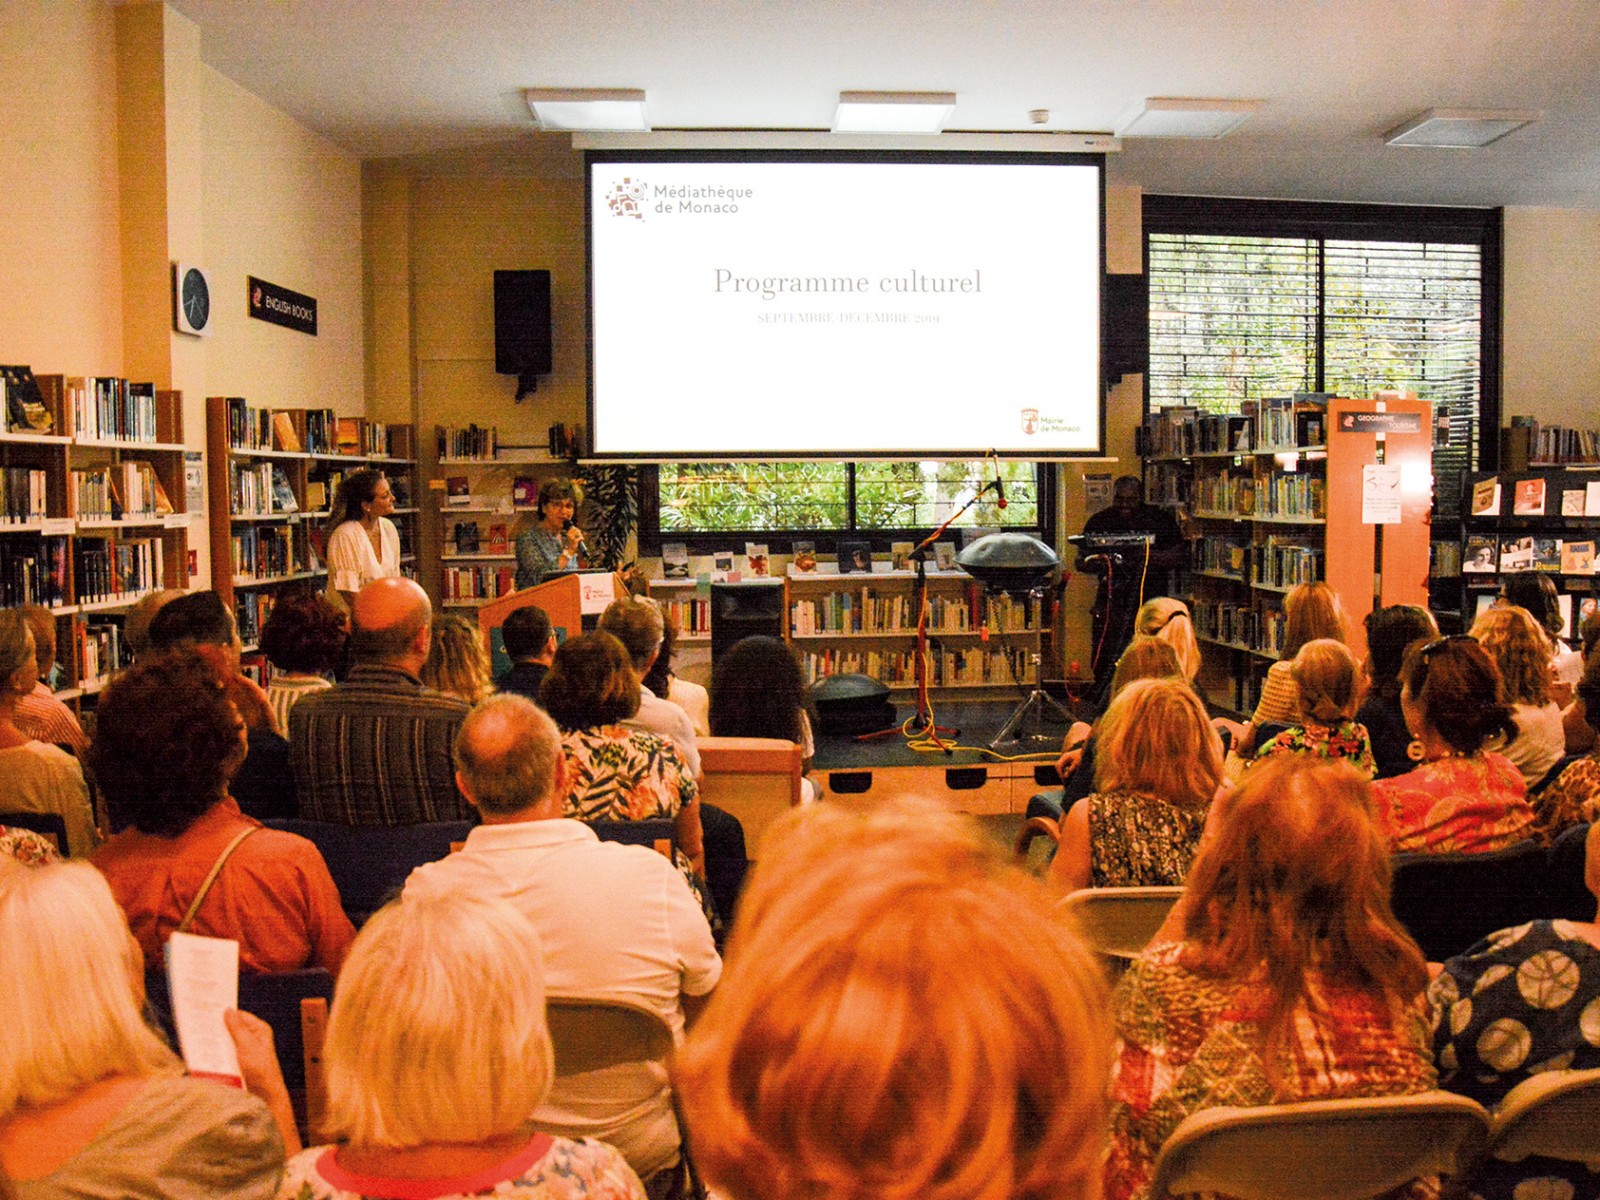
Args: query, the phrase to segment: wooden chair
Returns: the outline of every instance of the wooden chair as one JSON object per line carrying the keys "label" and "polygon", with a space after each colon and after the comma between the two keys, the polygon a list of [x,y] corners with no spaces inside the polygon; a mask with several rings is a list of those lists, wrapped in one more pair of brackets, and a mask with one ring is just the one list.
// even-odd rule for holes
{"label": "wooden chair", "polygon": [[[551,994],[547,998],[547,1016],[555,1057],[555,1075],[558,1079],[629,1063],[654,1062],[667,1063],[676,1048],[673,1032],[658,1012],[627,1001]],[[674,1092],[673,1107],[681,1138],[679,1175],[670,1196],[705,1200],[706,1194],[690,1157],[688,1134]]]}
{"label": "wooden chair", "polygon": [[1021,867],[1028,867],[1033,842],[1042,836],[1053,846],[1059,843],[1059,822],[1055,819],[1045,816],[1034,816],[1026,818],[1018,833],[1013,852],[1016,864]]}
{"label": "wooden chair", "polygon": [[270,827],[304,836],[315,844],[325,860],[340,895],[342,907],[357,927],[401,889],[412,870],[423,864],[443,859],[451,852],[452,844],[464,840],[474,823],[470,821],[449,821],[390,826],[356,826],[309,820],[275,819],[264,822]]}
{"label": "wooden chair", "polygon": [[1140,954],[1164,923],[1173,906],[1183,894],[1182,886],[1088,888],[1074,891],[1062,899],[1061,906],[1091,949],[1105,957],[1118,960],[1131,960]]}
{"label": "wooden chair", "polygon": [[801,803],[802,749],[797,743],[781,739],[708,737],[697,740],[704,776],[700,797],[737,817],[743,827],[748,855],[753,862],[758,858],[761,839],[771,822],[790,808]]}
{"label": "wooden chair", "polygon": [[1405,1096],[1328,1100],[1255,1107],[1212,1107],[1187,1117],[1166,1141],[1157,1158],[1149,1194],[1152,1200],[1196,1192],[1218,1192],[1244,1200],[1368,1200],[1418,1177],[1459,1174],[1477,1157],[1486,1141],[1490,1124],[1487,1112],[1474,1101],[1440,1090]]}
{"label": "wooden chair", "polygon": [[1487,1151],[1494,1159],[1517,1163],[1530,1155],[1584,1163],[1600,1171],[1600,1068],[1572,1070],[1555,1070],[1536,1074],[1514,1087],[1503,1099],[1493,1119]]}
{"label": "wooden chair", "polygon": [[0,813],[0,825],[29,830],[53,842],[59,853],[64,856],[69,855],[69,848],[65,820],[58,812],[7,811]]}

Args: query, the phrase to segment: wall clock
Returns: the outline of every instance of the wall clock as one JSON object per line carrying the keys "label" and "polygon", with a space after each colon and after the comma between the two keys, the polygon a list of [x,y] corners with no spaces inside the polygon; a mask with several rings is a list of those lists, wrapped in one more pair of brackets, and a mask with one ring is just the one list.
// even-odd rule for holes
{"label": "wall clock", "polygon": [[202,336],[209,335],[211,320],[211,290],[208,275],[202,268],[182,261],[174,262],[173,274],[174,328],[179,332]]}

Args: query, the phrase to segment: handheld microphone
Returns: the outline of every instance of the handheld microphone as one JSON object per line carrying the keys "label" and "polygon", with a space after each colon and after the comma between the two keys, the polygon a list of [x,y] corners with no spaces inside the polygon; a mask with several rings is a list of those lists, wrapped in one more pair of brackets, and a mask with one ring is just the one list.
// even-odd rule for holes
{"label": "handheld microphone", "polygon": [[[590,553],[585,541],[580,533],[580,539],[577,546],[577,553],[582,557],[586,559],[590,557]],[[575,521],[569,519],[564,522],[563,529],[564,533],[569,530],[575,528]]]}

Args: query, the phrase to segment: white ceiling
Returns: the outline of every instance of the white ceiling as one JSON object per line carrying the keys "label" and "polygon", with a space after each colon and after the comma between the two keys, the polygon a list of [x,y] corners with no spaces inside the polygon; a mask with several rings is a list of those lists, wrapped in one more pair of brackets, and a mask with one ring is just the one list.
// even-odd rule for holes
{"label": "white ceiling", "polygon": [[[371,159],[521,142],[533,126],[520,89],[531,86],[643,87],[655,129],[827,129],[842,90],[938,90],[958,93],[950,130],[1031,131],[1028,110],[1049,109],[1048,130],[1110,132],[1125,109],[1149,96],[1258,99],[1265,102],[1240,131],[1220,141],[1129,140],[1109,160],[1109,180],[1160,193],[1600,210],[1600,0],[1059,0],[787,0],[170,0],[201,29],[203,57],[218,71],[351,152]],[[1480,152],[1390,148],[1382,132],[1429,107],[1540,110],[1541,121]]]}

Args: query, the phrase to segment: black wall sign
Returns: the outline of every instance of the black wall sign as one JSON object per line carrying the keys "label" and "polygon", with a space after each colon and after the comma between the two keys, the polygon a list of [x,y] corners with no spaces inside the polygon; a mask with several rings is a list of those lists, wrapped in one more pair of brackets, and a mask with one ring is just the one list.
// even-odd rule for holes
{"label": "black wall sign", "polygon": [[251,317],[315,336],[317,332],[317,302],[314,298],[254,277],[247,277],[248,293],[248,312]]}

